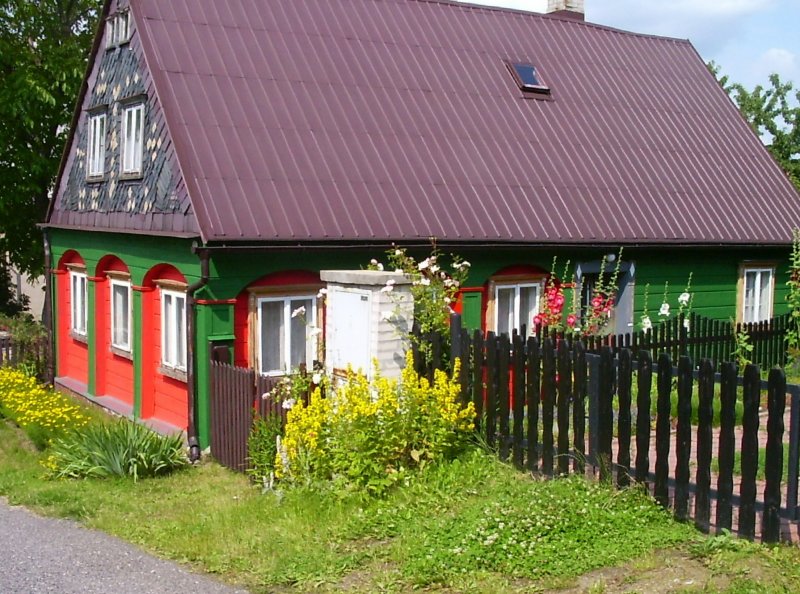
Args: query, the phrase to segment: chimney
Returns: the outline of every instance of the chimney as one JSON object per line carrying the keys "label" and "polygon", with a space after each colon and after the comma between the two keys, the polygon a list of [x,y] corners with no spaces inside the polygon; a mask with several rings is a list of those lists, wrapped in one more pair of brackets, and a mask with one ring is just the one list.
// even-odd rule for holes
{"label": "chimney", "polygon": [[585,21],[584,6],[584,0],[548,0],[547,14],[550,14],[556,16],[578,20]]}

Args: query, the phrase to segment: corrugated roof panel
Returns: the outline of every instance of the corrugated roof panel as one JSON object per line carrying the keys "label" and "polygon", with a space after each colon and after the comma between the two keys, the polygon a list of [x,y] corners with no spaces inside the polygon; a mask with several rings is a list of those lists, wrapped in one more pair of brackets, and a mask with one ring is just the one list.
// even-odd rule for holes
{"label": "corrugated roof panel", "polygon": [[[192,198],[199,210],[204,239],[279,240],[389,240],[434,236],[441,239],[510,242],[787,242],[800,216],[799,198],[686,41],[631,34],[590,24],[527,13],[421,0],[281,0],[220,3],[209,0],[132,0],[135,18],[146,31],[148,63],[160,70],[156,80]],[[533,98],[518,89],[506,67],[505,60],[530,61],[553,91],[550,98]]]}

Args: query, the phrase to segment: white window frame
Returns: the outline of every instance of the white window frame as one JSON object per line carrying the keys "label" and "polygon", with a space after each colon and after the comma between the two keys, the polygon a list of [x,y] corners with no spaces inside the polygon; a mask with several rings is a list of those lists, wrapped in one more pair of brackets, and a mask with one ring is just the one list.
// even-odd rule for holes
{"label": "white window frame", "polygon": [[130,37],[130,19],[129,12],[126,10],[118,13],[114,18],[115,24],[114,28],[115,30],[115,44],[123,44],[129,41]]}
{"label": "white window frame", "polygon": [[534,301],[534,308],[531,314],[531,319],[526,321],[526,330],[528,335],[531,336],[534,330],[533,323],[533,317],[539,313],[540,309],[540,304],[544,288],[544,281],[527,280],[525,281],[507,281],[495,280],[492,292],[494,321],[493,326],[494,333],[500,334],[499,304],[500,300],[499,294],[501,290],[514,289],[513,309],[510,313],[511,318],[509,328],[509,336],[514,330],[521,331],[517,324],[520,318],[521,296],[521,289],[526,288],[536,288],[536,297]]}
{"label": "white window frame", "polygon": [[69,274],[70,280],[70,328],[72,333],[85,338],[87,334],[88,312],[88,278],[86,272],[75,270],[70,270]]}
{"label": "white window frame", "polygon": [[99,178],[104,176],[105,170],[106,127],[107,119],[106,113],[97,113],[88,115],[87,154],[87,177],[92,178]]}
{"label": "white window frame", "polygon": [[[741,275],[741,299],[740,318],[742,323],[755,323],[771,319],[773,315],[775,274],[775,267],[766,265],[743,265]],[[754,293],[754,302],[751,308],[748,307],[747,296],[747,280],[749,275],[755,275],[754,286],[756,289]],[[767,295],[763,295],[760,290],[762,277],[764,274],[769,275],[768,284]],[[764,298],[768,299],[766,317],[760,317],[759,314]],[[748,310],[749,308],[752,315],[748,315]]]}
{"label": "white window frame", "polygon": [[[274,376],[284,375],[292,371],[290,367],[291,341],[292,301],[303,300],[311,300],[311,307],[306,309],[304,316],[306,328],[306,361],[307,365],[313,361],[317,352],[317,334],[310,331],[317,327],[317,298],[316,293],[298,293],[294,294],[268,295],[257,297],[255,305],[255,321],[256,351],[255,356],[256,368],[261,375]],[[263,342],[261,317],[262,305],[268,302],[281,302],[283,306],[283,327],[290,330],[284,332],[283,342],[280,346],[281,352],[280,357],[283,362],[283,369],[264,369],[262,358],[262,346]]]}
{"label": "white window frame", "polygon": [[[187,368],[186,356],[188,347],[186,321],[186,293],[162,288],[161,293],[161,363],[163,367],[185,372]],[[178,301],[183,301],[183,315],[177,315],[178,309],[174,304]],[[178,348],[178,345],[183,345],[182,354]]]}
{"label": "white window frame", "polygon": [[[112,278],[110,281],[110,322],[111,346],[122,351],[131,352],[132,323],[132,297],[131,284],[129,280],[125,280]],[[117,294],[114,289],[121,286],[126,291],[127,299],[127,307],[125,310],[124,329],[127,342],[119,342],[116,340],[117,336],[116,314],[117,308],[115,303]]]}
{"label": "white window frame", "polygon": [[[143,167],[144,108],[144,102],[138,102],[124,107],[122,111],[122,156],[121,161],[122,175],[131,176],[141,175]],[[129,125],[129,116],[134,119]],[[138,124],[136,119],[138,113]]]}
{"label": "white window frame", "polygon": [[130,40],[130,19],[129,10],[124,10],[108,18],[106,25],[106,48],[111,48],[126,43]]}

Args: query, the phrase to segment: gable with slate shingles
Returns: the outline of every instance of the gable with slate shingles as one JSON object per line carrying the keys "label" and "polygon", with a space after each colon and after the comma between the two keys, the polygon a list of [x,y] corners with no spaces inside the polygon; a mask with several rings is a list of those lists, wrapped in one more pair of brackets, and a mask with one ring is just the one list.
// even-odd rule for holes
{"label": "gable with slate shingles", "polygon": [[[89,78],[87,92],[83,98],[80,115],[50,217],[50,226],[139,231],[171,235],[195,235],[197,231],[196,221],[167,126],[149,71],[145,63],[135,23],[130,19],[131,37],[129,43],[106,49],[105,26]],[[127,99],[141,97],[145,100],[143,170],[141,178],[121,179],[121,137],[123,106]],[[87,181],[87,156],[88,112],[106,106],[106,131],[105,174],[102,181]],[[127,1],[111,2],[109,15],[127,7]]]}

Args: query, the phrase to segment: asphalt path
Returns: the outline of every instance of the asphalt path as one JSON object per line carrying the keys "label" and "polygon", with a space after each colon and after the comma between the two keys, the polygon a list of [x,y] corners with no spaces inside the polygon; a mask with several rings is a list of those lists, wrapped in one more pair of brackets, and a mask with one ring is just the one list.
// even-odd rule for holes
{"label": "asphalt path", "polygon": [[221,594],[244,593],[221,583],[207,576],[192,573],[176,564],[152,556],[127,543],[101,532],[85,528],[72,521],[40,517],[21,507],[11,506],[0,497],[0,594],[37,594],[41,593],[76,594],[172,594],[184,592],[188,594]]}

